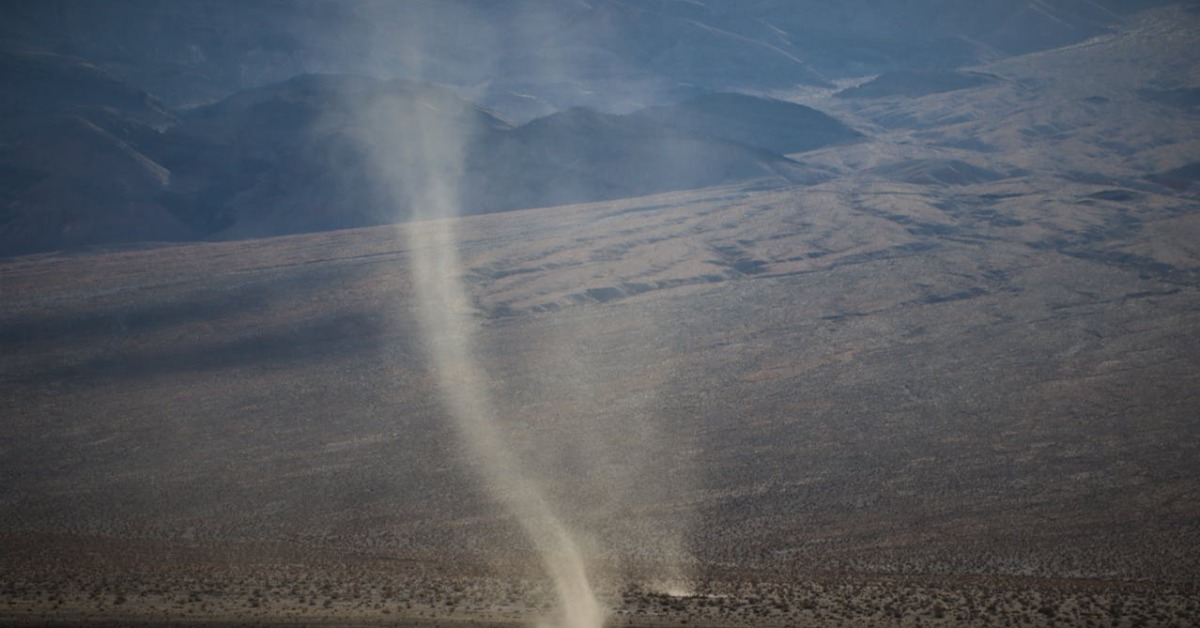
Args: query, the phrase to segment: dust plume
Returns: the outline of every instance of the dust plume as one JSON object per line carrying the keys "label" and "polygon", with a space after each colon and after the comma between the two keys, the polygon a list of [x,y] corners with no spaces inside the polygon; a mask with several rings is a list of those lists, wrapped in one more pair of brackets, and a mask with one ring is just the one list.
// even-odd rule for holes
{"label": "dust plume", "polygon": [[[446,411],[483,486],[497,504],[512,515],[537,553],[558,597],[558,628],[600,628],[607,614],[593,587],[600,568],[584,559],[607,558],[606,569],[633,557],[642,571],[624,573],[658,590],[679,590],[688,586],[687,559],[679,506],[664,508],[669,475],[677,489],[684,481],[679,452],[666,456],[655,447],[672,441],[657,424],[665,400],[655,388],[660,379],[654,377],[633,381],[613,373],[634,364],[651,371],[658,358],[643,335],[640,342],[619,331],[598,338],[567,319],[540,327],[536,348],[500,352],[482,343],[496,341],[481,334],[482,324],[462,278],[466,274],[458,228],[470,188],[472,154],[487,142],[496,119],[459,98],[456,91],[422,82],[393,82],[385,88],[355,94],[350,105],[356,137],[365,151],[381,201],[412,218],[404,227],[413,279],[415,311],[425,350]],[[428,22],[470,24],[485,31],[479,19],[448,20],[433,3],[410,5],[402,18],[378,19],[376,24],[403,24],[403,29],[380,42],[382,59],[405,59],[405,74],[418,81],[424,80],[423,28]],[[510,384],[519,379],[529,396],[493,393],[500,378],[484,369],[482,355],[526,356],[523,364],[504,364]],[[533,442],[507,442],[501,426],[533,415],[556,430],[546,430]],[[553,15],[537,11],[510,15],[507,21],[540,32],[557,28]],[[538,73],[555,83],[571,81],[570,63],[546,59]],[[496,32],[479,32],[477,42],[495,42]],[[687,155],[678,155],[671,164],[685,163]],[[434,81],[441,76],[435,67],[429,70]]]}
{"label": "dust plume", "polygon": [[559,628],[600,628],[605,614],[592,589],[583,555],[569,530],[551,508],[538,484],[525,474],[497,427],[496,404],[489,393],[488,377],[474,356],[473,338],[477,327],[462,280],[454,219],[460,212],[458,193],[466,149],[477,127],[473,109],[446,93],[415,85],[409,98],[376,100],[359,112],[363,138],[383,189],[395,204],[409,207],[414,221],[406,230],[416,293],[418,323],[445,408],[492,497],[513,515],[540,555],[545,570],[554,583],[560,607]]}

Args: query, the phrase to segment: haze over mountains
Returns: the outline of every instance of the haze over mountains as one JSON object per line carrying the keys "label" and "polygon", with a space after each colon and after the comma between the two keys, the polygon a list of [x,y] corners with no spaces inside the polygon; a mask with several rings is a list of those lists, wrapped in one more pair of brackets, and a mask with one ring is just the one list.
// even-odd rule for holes
{"label": "haze over mountains", "polygon": [[[0,418],[0,624],[226,622],[511,626],[545,623],[553,598],[529,541],[472,477],[473,460],[450,428],[418,326],[413,261],[449,224],[458,235],[462,303],[503,434],[582,541],[613,626],[835,626],[1190,625],[1200,613],[1200,245],[1200,8],[1193,2],[671,2],[408,2],[410,10],[454,16],[427,29],[421,64],[404,54],[413,29],[375,49],[345,35],[369,22],[390,33],[389,3],[10,3],[6,8],[0,156]],[[461,131],[463,218],[414,222],[373,174],[360,120],[379,108],[413,112]],[[401,117],[387,138],[421,138]],[[540,19],[513,25],[515,5]]]}
{"label": "haze over mountains", "polygon": [[[1140,4],[1066,1],[1019,4],[996,1],[965,9],[956,3],[815,3],[798,12],[791,3],[761,2],[456,2],[364,3],[190,3],[185,7],[153,1],[101,3],[8,2],[2,29],[3,145],[0,149],[0,254],[9,255],[93,245],[258,236],[377,224],[403,219],[408,210],[381,203],[347,137],[356,99],[435,99],[456,112],[474,108],[467,211],[482,212],[623,197],[759,177],[816,183],[823,175],[796,167],[784,155],[855,140],[861,134],[833,117],[793,104],[715,91],[829,86],[839,76],[888,71],[873,82],[842,92],[845,97],[917,95],[982,85],[988,75],[948,70],[1081,40],[1109,29]],[[435,78],[442,88],[402,82],[415,75]],[[350,37],[362,31],[386,36]]]}
{"label": "haze over mountains", "polygon": [[[94,244],[208,238],[255,237],[389,223],[406,217],[408,209],[389,204],[372,187],[361,150],[354,144],[359,115],[369,107],[420,102],[438,108],[470,133],[469,179],[465,182],[467,211],[473,213],[626,197],[758,177],[804,180],[807,176],[789,159],[755,144],[786,150],[816,147],[858,138],[858,134],[830,117],[803,106],[730,93],[722,110],[705,111],[706,102],[698,99],[638,115],[607,114],[583,109],[568,110],[516,127],[440,87],[346,75],[302,75],[278,85],[252,89],[219,102],[172,115],[155,108],[153,99],[134,100],[171,124],[161,131],[115,112],[121,110],[103,100],[81,107],[64,97],[60,103],[19,104],[21,116],[8,119],[14,150],[7,154],[8,218],[0,230],[8,254]],[[42,55],[36,59],[72,69],[87,68],[82,62]],[[781,124],[795,139],[781,143],[772,130]],[[46,186],[75,198],[60,198],[40,192]],[[36,155],[19,148],[38,146]]]}

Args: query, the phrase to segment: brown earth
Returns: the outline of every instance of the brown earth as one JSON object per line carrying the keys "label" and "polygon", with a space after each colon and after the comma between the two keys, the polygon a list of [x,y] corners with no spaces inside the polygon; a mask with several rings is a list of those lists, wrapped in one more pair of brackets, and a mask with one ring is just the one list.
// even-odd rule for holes
{"label": "brown earth", "polygon": [[[1152,14],[1139,28],[1074,47],[985,67],[999,82],[968,90],[862,104],[811,92],[793,97],[837,108],[875,139],[803,156],[833,178],[816,186],[748,184],[603,203],[472,217],[457,222],[476,322],[476,350],[491,379],[503,433],[582,541],[613,625],[1024,625],[1183,626],[1200,614],[1196,575],[1200,559],[1200,267],[1197,196],[1144,178],[1196,160],[1200,123],[1188,110],[1144,101],[1137,89],[1168,78],[1134,63],[1153,42],[1171,59],[1193,59],[1200,49],[1190,13]],[[520,529],[487,498],[445,417],[415,329],[405,238],[389,227],[260,240],[12,259],[0,263],[0,417],[0,622],[17,624],[394,625],[525,624],[552,611],[552,594]],[[999,175],[939,184],[894,175],[958,161]]]}

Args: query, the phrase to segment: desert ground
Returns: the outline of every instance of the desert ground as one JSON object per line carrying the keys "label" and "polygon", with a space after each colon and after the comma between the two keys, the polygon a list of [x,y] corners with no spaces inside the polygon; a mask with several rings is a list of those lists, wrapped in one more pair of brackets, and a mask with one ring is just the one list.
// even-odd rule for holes
{"label": "desert ground", "polygon": [[[606,202],[457,219],[478,360],[489,375],[502,433],[582,543],[612,626],[1187,626],[1200,616],[1200,196],[1181,168],[1199,158],[1200,121],[1190,109],[1148,99],[1170,74],[1146,75],[1134,62],[1147,46],[1168,46],[1195,73],[1195,16],[1168,11],[1128,31],[979,68],[996,79],[980,86],[913,98],[840,99],[813,89],[782,95],[828,111],[868,134],[864,140],[791,156],[823,181],[801,186],[774,179]],[[406,231],[435,229],[431,222],[265,239],[37,255],[0,260],[0,416],[0,623],[15,625],[274,625],[511,626],[552,617],[555,598],[529,542],[486,493],[446,416],[416,328]]]}

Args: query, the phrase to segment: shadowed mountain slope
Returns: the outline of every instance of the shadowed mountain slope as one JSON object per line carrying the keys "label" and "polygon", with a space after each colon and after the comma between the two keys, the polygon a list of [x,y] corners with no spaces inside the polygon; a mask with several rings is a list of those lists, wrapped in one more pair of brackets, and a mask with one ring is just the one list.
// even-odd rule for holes
{"label": "shadowed mountain slope", "polygon": [[575,109],[536,120],[481,144],[468,160],[467,190],[476,190],[465,205],[472,211],[553,205],[642,195],[662,191],[694,188],[753,178],[772,178],[784,183],[805,177],[799,165],[773,152],[695,132],[681,130],[646,117],[605,114],[583,109]]}
{"label": "shadowed mountain slope", "polygon": [[[466,174],[459,184],[465,212],[476,213],[634,196],[658,191],[692,188],[755,177],[802,178],[796,164],[765,150],[667,126],[651,119],[576,109],[542,118],[516,128],[440,88],[400,82],[381,82],[361,77],[316,75],[301,77],[276,86],[256,89],[191,113],[165,135],[163,161],[176,176],[176,201],[196,221],[222,226],[214,234],[220,238],[246,237],[379,224],[405,218],[409,208],[392,206],[374,186],[360,139],[379,130],[364,127],[365,113],[380,106],[413,107],[428,103],[460,136],[445,141],[464,142]],[[413,129],[387,129],[401,138],[413,135]],[[737,123],[732,111],[724,118],[727,126]]]}
{"label": "shadowed mountain slope", "polygon": [[[815,110],[783,102],[728,94],[694,100],[671,110],[623,116],[576,108],[515,127],[442,87],[403,81],[383,81],[354,75],[304,75],[279,84],[248,90],[211,105],[180,112],[174,124],[160,131],[135,121],[98,94],[95,106],[78,107],[72,97],[60,96],[62,110],[80,112],[72,117],[13,117],[6,121],[5,149],[0,154],[0,198],[6,201],[7,220],[0,224],[0,253],[13,254],[97,244],[186,239],[234,239],[384,224],[406,219],[410,208],[395,205],[394,188],[383,191],[364,150],[364,139],[386,132],[399,144],[418,141],[414,111],[435,116],[457,135],[446,142],[462,142],[467,168],[459,190],[466,212],[477,213],[617,198],[766,177],[781,182],[811,182],[821,178],[769,149],[797,151],[858,137],[854,131]],[[371,129],[374,110],[393,108],[385,129]],[[154,172],[150,180],[134,172],[118,171],[120,163]],[[102,137],[119,159],[95,152]],[[73,146],[87,129],[89,150]]]}
{"label": "shadowed mountain slope", "polygon": [[5,117],[83,109],[100,109],[119,112],[124,117],[134,122],[160,128],[173,122],[172,116],[159,101],[145,92],[117,78],[108,71],[81,58],[65,55],[0,48],[0,111]]}
{"label": "shadowed mountain slope", "polygon": [[[418,107],[436,110],[445,122],[467,134],[492,132],[507,125],[442,88],[401,81],[383,81],[348,75],[303,75],[280,84],[246,91],[221,102],[186,113],[181,123],[168,131],[163,137],[162,160],[175,176],[171,202],[194,223],[208,225],[211,237],[230,239],[383,224],[404,218],[407,208],[392,206],[377,187],[361,142],[370,131],[364,127],[366,117],[372,109],[393,108],[399,112]],[[399,137],[412,136],[413,128],[388,129]],[[405,115],[390,116],[392,124],[407,125]]]}
{"label": "shadowed mountain slope", "polygon": [[199,234],[174,216],[159,200],[168,185],[169,172],[118,138],[81,117],[65,115],[40,117],[6,138],[9,143],[0,153],[0,175],[8,190],[0,198],[5,204],[0,210],[0,249],[8,255],[110,243],[191,239]]}
{"label": "shadowed mountain slope", "polygon": [[800,152],[838,143],[859,139],[863,136],[835,118],[809,107],[783,101],[735,93],[715,93],[698,96],[675,105],[643,110],[635,115],[669,127],[762,148],[780,154]]}
{"label": "shadowed mountain slope", "polygon": [[[830,87],[826,77],[894,70],[841,96],[870,95],[855,130],[947,127],[976,120],[987,106],[944,114],[935,100],[916,108],[894,99],[922,95],[929,98],[998,86],[981,74],[946,70],[1083,40],[1121,27],[1135,8],[1158,4],[1053,0],[1029,4],[990,0],[967,7],[938,0],[893,4],[862,0],[838,4],[768,0],[693,2],[630,1],[558,2],[527,0],[518,7],[476,0],[342,3],[325,0],[299,4],[254,0],[242,3],[170,3],[154,0],[32,2],[13,0],[0,23],[0,82],[5,118],[0,160],[0,250],[4,254],[119,242],[250,237],[378,224],[405,217],[407,209],[382,204],[355,145],[354,102],[433,98],[471,118],[470,177],[461,193],[475,212],[611,198],[765,176],[781,181],[819,182],[829,174],[799,167],[779,157],[854,140],[856,131],[824,114],[798,105],[738,94],[703,94],[709,89],[753,88],[773,93],[800,85]],[[92,150],[62,155],[64,175],[51,159],[28,164],[20,142],[67,147],[66,135],[96,148],[77,118],[107,135],[113,152],[136,158],[93,164],[97,174],[126,162],[133,170],[116,177],[92,175],[79,163],[103,153]],[[1160,80],[1140,87],[1142,99],[1194,113],[1194,85]],[[485,108],[493,102],[519,122],[577,103],[635,115],[625,118],[567,110],[553,123],[513,129]],[[1011,142],[989,132],[945,140],[947,145],[986,151]],[[206,106],[175,112],[127,81],[150,87],[173,103],[209,102]],[[355,71],[384,78],[317,78],[287,79],[299,72]],[[1039,122],[1019,131],[1030,136],[1066,137],[1070,130]],[[456,86],[439,91],[392,79],[417,75]],[[146,164],[160,170],[154,185],[111,183],[144,178],[134,171]],[[387,33],[385,44],[372,47],[346,33]],[[96,199],[87,210],[64,205],[87,196]],[[52,120],[73,120],[41,140]],[[682,93],[694,96],[673,106],[644,108],[678,99]],[[1181,162],[1154,168],[1167,174]]]}
{"label": "shadowed mountain slope", "polygon": [[158,196],[169,186],[170,173],[151,156],[162,128],[175,122],[175,117],[152,97],[80,58],[53,54],[7,51],[0,52],[0,171],[0,251],[7,255],[118,242],[191,239],[200,234],[172,214]]}

